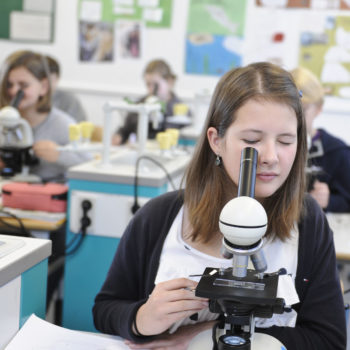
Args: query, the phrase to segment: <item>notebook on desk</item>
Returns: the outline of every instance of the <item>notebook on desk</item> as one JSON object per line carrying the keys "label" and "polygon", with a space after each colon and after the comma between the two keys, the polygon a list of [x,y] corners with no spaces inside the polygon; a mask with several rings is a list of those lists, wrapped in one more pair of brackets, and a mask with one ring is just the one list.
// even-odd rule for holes
{"label": "notebook on desk", "polygon": [[77,350],[124,350],[129,349],[123,342],[120,337],[95,334],[72,330],[57,326],[39,318],[33,314],[32,314],[8,345],[6,346],[4,350],[18,350],[29,349],[52,350],[72,349]]}

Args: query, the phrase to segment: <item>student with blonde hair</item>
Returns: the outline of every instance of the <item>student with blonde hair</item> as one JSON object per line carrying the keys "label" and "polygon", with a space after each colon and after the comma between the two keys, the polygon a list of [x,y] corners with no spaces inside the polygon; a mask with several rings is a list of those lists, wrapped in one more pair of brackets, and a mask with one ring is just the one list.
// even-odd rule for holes
{"label": "student with blonde hair", "polygon": [[324,102],[324,90],[318,78],[309,70],[303,67],[299,67],[291,71],[291,73],[297,86],[301,91],[302,95],[302,103],[306,120],[307,129],[309,140],[309,169],[315,169],[317,173],[310,175],[310,183],[309,190],[311,194],[325,211],[334,212],[350,212],[350,148],[340,139],[332,135],[322,128],[314,128],[314,120],[321,114]]}

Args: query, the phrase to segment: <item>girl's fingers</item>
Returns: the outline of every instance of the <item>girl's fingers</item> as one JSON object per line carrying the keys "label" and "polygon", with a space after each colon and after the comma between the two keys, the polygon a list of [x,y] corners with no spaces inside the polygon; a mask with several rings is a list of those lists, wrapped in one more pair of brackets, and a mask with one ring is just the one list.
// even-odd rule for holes
{"label": "girl's fingers", "polygon": [[197,285],[198,283],[189,279],[185,278],[178,278],[157,284],[156,288],[169,291],[171,290],[175,290],[183,288],[194,289]]}
{"label": "girl's fingers", "polygon": [[191,300],[191,301],[186,300],[182,300],[180,301],[168,303],[163,307],[164,314],[170,314],[184,312],[191,312],[201,310],[208,307],[208,302],[206,301],[195,301]]}
{"label": "girl's fingers", "polygon": [[194,300],[205,301],[209,300],[205,298],[196,297],[194,292],[190,290],[185,289],[181,288],[183,289],[173,290],[169,291],[165,293],[160,293],[160,291],[156,293],[151,295],[152,298],[157,298],[158,301],[162,300],[170,302],[181,300]]}

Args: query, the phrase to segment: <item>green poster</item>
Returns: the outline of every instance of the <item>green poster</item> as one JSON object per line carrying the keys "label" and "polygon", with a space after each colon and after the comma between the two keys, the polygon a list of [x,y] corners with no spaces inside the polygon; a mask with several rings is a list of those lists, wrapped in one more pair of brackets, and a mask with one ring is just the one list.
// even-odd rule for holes
{"label": "green poster", "polygon": [[125,20],[142,21],[145,23],[146,27],[159,28],[171,27],[172,0],[131,0],[127,1],[115,0],[79,0],[79,17],[81,18],[86,2],[93,2],[101,4],[101,17],[98,21],[105,22],[113,22],[119,19]]}
{"label": "green poster", "polygon": [[230,69],[241,65],[242,61],[243,45],[243,38],[245,22],[246,6],[246,0],[191,0],[190,4],[187,31],[185,72],[191,74],[216,75],[220,76]]}

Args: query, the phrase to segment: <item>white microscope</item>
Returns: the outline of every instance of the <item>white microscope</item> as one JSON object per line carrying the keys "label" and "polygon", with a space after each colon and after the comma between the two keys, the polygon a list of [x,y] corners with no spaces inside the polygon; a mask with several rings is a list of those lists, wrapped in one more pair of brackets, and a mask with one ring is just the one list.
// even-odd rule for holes
{"label": "white microscope", "polygon": [[20,89],[9,106],[3,107],[0,111],[0,157],[4,165],[3,169],[1,171],[1,176],[4,178],[11,178],[11,180],[15,181],[38,182],[40,179],[36,176],[29,174],[29,166],[37,164],[38,160],[32,153],[31,149],[33,144],[33,136],[31,128],[28,122],[20,116],[17,108],[24,94]]}
{"label": "white microscope", "polygon": [[[278,280],[280,271],[269,274],[265,273],[267,266],[262,249],[263,243],[262,239],[267,227],[267,216],[263,207],[254,197],[256,169],[258,154],[254,148],[249,147],[242,150],[238,192],[238,196],[227,203],[221,211],[219,222],[219,227],[224,236],[222,250],[224,258],[233,258],[232,268],[225,269],[206,267],[194,294],[199,297],[209,298],[209,310],[222,316],[222,322],[215,325],[212,331],[213,341],[207,342],[214,346],[209,347],[203,343],[199,346],[200,338],[194,340],[189,349],[212,349],[225,350],[229,349],[252,350],[267,349],[271,350],[278,349],[285,349],[277,339],[264,334],[254,334],[254,317],[269,318],[274,314],[283,314],[285,305],[284,299],[277,297]],[[250,256],[255,269],[248,269],[248,262]],[[217,339],[217,334],[221,328],[222,335]]]}

